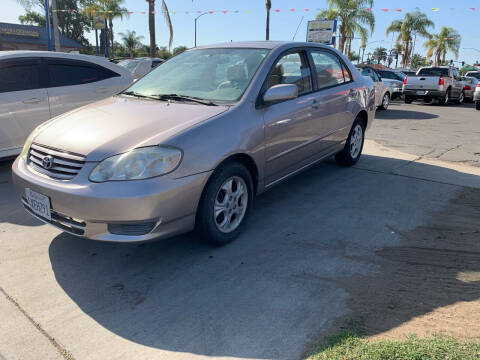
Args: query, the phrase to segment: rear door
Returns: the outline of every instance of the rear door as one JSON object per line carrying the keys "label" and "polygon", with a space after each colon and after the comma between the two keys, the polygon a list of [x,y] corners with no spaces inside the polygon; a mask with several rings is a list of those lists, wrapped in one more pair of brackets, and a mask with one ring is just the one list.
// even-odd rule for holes
{"label": "rear door", "polygon": [[452,87],[454,90],[454,96],[459,97],[462,91],[463,91],[464,85],[462,80],[460,74],[457,69],[453,69],[452,71],[453,81]]}
{"label": "rear door", "polygon": [[374,83],[375,93],[375,104],[376,106],[380,106],[383,98],[384,86],[384,85],[381,80],[377,73],[372,69],[368,67],[365,67],[361,69],[361,73],[363,76],[367,76],[371,78],[372,79]]}
{"label": "rear door", "polygon": [[25,140],[28,135],[36,126],[50,118],[50,112],[47,91],[44,87],[45,86],[42,68],[42,61],[38,58],[19,58],[21,59],[7,60],[0,62],[0,155],[9,151],[14,154],[16,150],[22,147]]}
{"label": "rear door", "polygon": [[354,119],[349,106],[355,91],[353,88],[352,77],[344,62],[337,55],[330,51],[321,49],[311,49],[310,52],[313,69],[315,90],[314,96],[317,108],[316,115],[316,133],[321,150],[326,152],[340,143],[348,136],[349,131]]}
{"label": "rear door", "polygon": [[123,89],[121,83],[119,74],[96,64],[85,61],[56,58],[48,58],[46,61],[48,68],[48,81],[49,79],[48,93],[50,104],[50,109],[53,117],[87,104],[108,97],[117,93]]}

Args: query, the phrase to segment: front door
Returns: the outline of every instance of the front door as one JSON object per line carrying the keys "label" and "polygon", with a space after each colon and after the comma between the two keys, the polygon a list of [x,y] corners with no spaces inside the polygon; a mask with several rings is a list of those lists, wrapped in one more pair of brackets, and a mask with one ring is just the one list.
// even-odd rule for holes
{"label": "front door", "polygon": [[297,98],[272,104],[263,109],[266,143],[266,184],[271,183],[294,171],[301,165],[304,160],[320,150],[311,142],[318,132],[317,109],[313,92],[311,71],[305,51],[295,51],[283,55],[274,66],[267,80],[267,89],[272,86],[280,84],[296,84],[300,93]]}

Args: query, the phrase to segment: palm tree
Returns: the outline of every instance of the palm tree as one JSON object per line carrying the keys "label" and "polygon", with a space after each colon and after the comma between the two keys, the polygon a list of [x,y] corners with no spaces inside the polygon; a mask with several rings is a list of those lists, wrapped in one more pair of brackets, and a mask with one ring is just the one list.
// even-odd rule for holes
{"label": "palm tree", "polygon": [[377,47],[374,51],[372,55],[374,59],[376,59],[378,64],[379,64],[383,61],[386,61],[388,56],[387,49],[383,47]]}
{"label": "palm tree", "polygon": [[406,13],[402,20],[394,20],[386,30],[386,36],[393,32],[398,32],[397,42],[401,42],[403,46],[402,61],[402,67],[407,68],[409,57],[412,50],[413,36],[419,35],[424,37],[429,38],[428,28],[434,27],[434,23],[427,18],[426,14],[417,11]]}
{"label": "palm tree", "polygon": [[266,21],[266,40],[269,40],[270,24],[270,16],[271,4],[271,0],[266,0],[266,10],[267,14]]}
{"label": "palm tree", "polygon": [[[150,44],[150,57],[156,57],[156,52],[155,25],[155,0],[146,0],[149,5],[149,22]],[[169,43],[169,49],[171,48],[173,41],[173,27],[170,16],[168,8],[164,0],[162,0],[161,12],[162,12],[165,20],[169,29],[170,34]]]}
{"label": "palm tree", "polygon": [[129,18],[128,10],[121,5],[126,1],[124,0],[88,0],[84,9],[87,15],[92,18],[98,14],[108,20],[109,41],[112,52],[110,53],[114,54],[114,41],[113,20],[117,18],[123,19],[125,17]]}
{"label": "palm tree", "polygon": [[137,36],[136,31],[133,31],[127,30],[126,33],[118,33],[121,37],[123,44],[129,53],[131,58],[135,56],[135,51],[142,45],[141,40],[145,37],[141,36]]}
{"label": "palm tree", "polygon": [[457,31],[450,27],[446,27],[444,26],[438,34],[433,34],[431,37],[424,45],[427,49],[427,53],[426,58],[429,59],[433,55],[435,55],[434,63],[436,67],[441,64],[445,64],[445,60],[447,52],[450,51],[458,58],[459,49],[460,49],[461,38]]}
{"label": "palm tree", "polygon": [[391,51],[391,55],[395,57],[395,61],[396,61],[395,65],[395,69],[397,68],[398,64],[398,58],[403,52],[403,47],[401,43],[397,42],[393,47]]}
{"label": "palm tree", "polygon": [[349,54],[346,51],[351,49],[351,40],[355,34],[359,34],[362,39],[365,42],[368,37],[369,29],[372,33],[373,31],[375,23],[375,18],[372,12],[367,10],[373,6],[373,0],[327,0],[329,8],[321,11],[316,18],[319,19],[336,20],[340,21],[339,30],[340,34],[340,38],[338,42],[338,49],[343,53]]}

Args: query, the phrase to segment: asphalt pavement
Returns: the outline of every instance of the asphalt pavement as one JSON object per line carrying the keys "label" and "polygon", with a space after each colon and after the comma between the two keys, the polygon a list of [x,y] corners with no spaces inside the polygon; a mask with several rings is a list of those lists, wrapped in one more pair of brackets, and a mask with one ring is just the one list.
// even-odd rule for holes
{"label": "asphalt pavement", "polygon": [[350,295],[339,280],[350,276],[374,274],[377,270],[375,251],[399,243],[399,232],[409,231],[424,223],[431,213],[443,207],[462,189],[480,186],[480,172],[477,152],[480,127],[480,113],[470,107],[393,104],[387,112],[377,112],[378,117],[367,137],[376,141],[368,141],[363,157],[354,168],[342,168],[329,160],[275,187],[257,199],[247,231],[235,242],[219,249],[199,242],[193,234],[140,245],[102,243],[74,237],[37,221],[26,214],[13,190],[8,162],[0,163],[0,320],[0,358],[13,359],[195,359],[202,358],[295,359],[340,317],[349,314],[348,300]]}

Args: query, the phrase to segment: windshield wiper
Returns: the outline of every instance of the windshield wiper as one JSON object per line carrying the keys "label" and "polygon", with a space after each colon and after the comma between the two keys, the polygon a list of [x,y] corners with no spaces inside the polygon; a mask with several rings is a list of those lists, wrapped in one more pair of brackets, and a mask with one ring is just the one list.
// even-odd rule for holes
{"label": "windshield wiper", "polygon": [[128,95],[141,98],[145,98],[157,100],[161,100],[158,96],[152,95],[146,95],[138,93],[134,91],[125,91],[119,94],[121,94]]}
{"label": "windshield wiper", "polygon": [[186,101],[196,102],[197,103],[209,106],[218,106],[218,105],[211,101],[203,99],[198,97],[181,95],[175,94],[157,94],[159,95],[154,95],[158,98],[156,99],[165,100]]}

